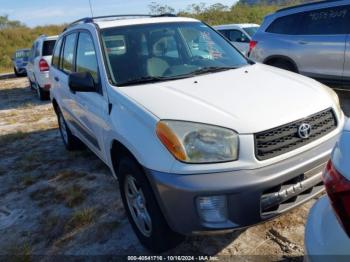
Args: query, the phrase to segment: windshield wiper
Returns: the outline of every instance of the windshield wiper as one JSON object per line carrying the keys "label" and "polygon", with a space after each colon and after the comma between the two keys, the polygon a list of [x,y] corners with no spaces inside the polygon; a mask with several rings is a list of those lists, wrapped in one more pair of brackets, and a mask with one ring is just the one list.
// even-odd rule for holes
{"label": "windshield wiper", "polygon": [[165,77],[159,77],[145,76],[143,77],[137,78],[125,81],[126,82],[118,83],[118,86],[124,86],[140,84],[148,83],[152,83],[164,81],[171,80],[171,78]]}
{"label": "windshield wiper", "polygon": [[160,82],[173,80],[191,77],[202,74],[216,72],[224,71],[232,69],[236,69],[238,67],[206,67],[199,69],[187,74],[175,76],[165,77],[160,77],[146,76],[138,78],[128,80],[121,83],[118,83],[118,86],[125,86],[141,84],[150,83]]}
{"label": "windshield wiper", "polygon": [[213,66],[211,67],[206,67],[196,70],[191,73],[193,75],[198,75],[207,73],[211,73],[224,71],[232,69],[237,69],[237,67],[219,67]]}

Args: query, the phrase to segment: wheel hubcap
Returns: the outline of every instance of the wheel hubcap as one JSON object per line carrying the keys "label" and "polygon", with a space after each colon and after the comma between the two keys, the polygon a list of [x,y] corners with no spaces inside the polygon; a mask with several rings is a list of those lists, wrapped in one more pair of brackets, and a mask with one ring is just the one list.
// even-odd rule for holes
{"label": "wheel hubcap", "polygon": [[142,234],[148,237],[151,235],[152,229],[152,223],[151,218],[147,209],[146,202],[142,189],[138,185],[136,179],[130,175],[128,175],[125,180],[124,191],[125,189],[126,198],[129,210],[135,223]]}
{"label": "wheel hubcap", "polygon": [[59,125],[61,133],[63,139],[66,144],[68,143],[68,136],[65,123],[62,115],[60,115],[59,118]]}

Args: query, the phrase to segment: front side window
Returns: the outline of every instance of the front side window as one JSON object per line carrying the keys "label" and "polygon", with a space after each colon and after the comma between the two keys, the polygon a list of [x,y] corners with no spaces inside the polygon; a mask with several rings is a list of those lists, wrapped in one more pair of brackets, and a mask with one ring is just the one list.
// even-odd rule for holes
{"label": "front side window", "polygon": [[230,41],[237,42],[249,42],[249,40],[247,36],[245,34],[238,30],[230,30],[229,33],[229,37]]}
{"label": "front side window", "polygon": [[76,64],[76,72],[90,72],[93,77],[96,84],[100,83],[99,82],[98,69],[97,59],[95,50],[92,38],[91,37],[88,33],[80,33],[79,35],[77,47]]}
{"label": "front side window", "polygon": [[62,39],[61,39],[59,40],[58,40],[57,44],[54,50],[54,52],[52,58],[52,65],[57,68],[59,67],[59,60],[61,48],[62,43]]}
{"label": "front side window", "polygon": [[62,70],[67,73],[69,73],[73,72],[74,68],[73,67],[74,51],[76,39],[76,35],[75,33],[66,36],[65,41],[63,52],[62,66]]}
{"label": "front side window", "polygon": [[247,60],[218,33],[204,24],[197,22],[183,22],[181,23],[165,23],[137,25],[104,29],[101,31],[102,43],[113,84],[118,85],[126,85],[142,81],[164,81],[170,79],[190,77],[197,74],[206,73],[213,70],[226,70],[243,66],[248,64]]}

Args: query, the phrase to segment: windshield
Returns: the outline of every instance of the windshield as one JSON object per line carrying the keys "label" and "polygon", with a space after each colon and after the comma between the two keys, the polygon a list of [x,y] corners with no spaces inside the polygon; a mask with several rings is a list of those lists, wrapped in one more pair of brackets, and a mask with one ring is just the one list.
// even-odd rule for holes
{"label": "windshield", "polygon": [[122,85],[129,83],[138,83],[142,81],[156,80],[160,81],[185,77],[190,77],[196,74],[214,72],[243,66],[248,64],[247,60],[220,35],[209,27],[199,22],[166,23],[148,24],[119,27],[105,29],[101,31],[103,46],[106,54],[107,68],[109,69],[113,84]]}
{"label": "windshield", "polygon": [[18,58],[28,58],[29,56],[30,51],[28,50],[20,50],[22,51],[18,51],[15,53],[15,57]]}
{"label": "windshield", "polygon": [[247,28],[243,28],[247,33],[250,37],[254,37],[252,36],[258,31],[259,27],[245,27]]}

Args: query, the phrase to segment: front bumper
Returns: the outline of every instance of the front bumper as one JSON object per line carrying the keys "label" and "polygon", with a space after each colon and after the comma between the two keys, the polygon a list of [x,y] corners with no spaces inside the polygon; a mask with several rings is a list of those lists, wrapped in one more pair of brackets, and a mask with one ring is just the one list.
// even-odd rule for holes
{"label": "front bumper", "polygon": [[[150,181],[161,209],[170,227],[175,231],[182,234],[193,234],[242,228],[250,226],[274,217],[286,211],[307,201],[324,190],[321,179],[322,170],[329,158],[338,137],[336,136],[323,143],[298,155],[272,165],[256,169],[204,174],[188,174],[182,175],[165,173],[147,169],[145,171]],[[200,196],[210,196],[225,195],[227,200],[227,221],[222,223],[205,223],[201,220],[197,210],[196,199]]]}

